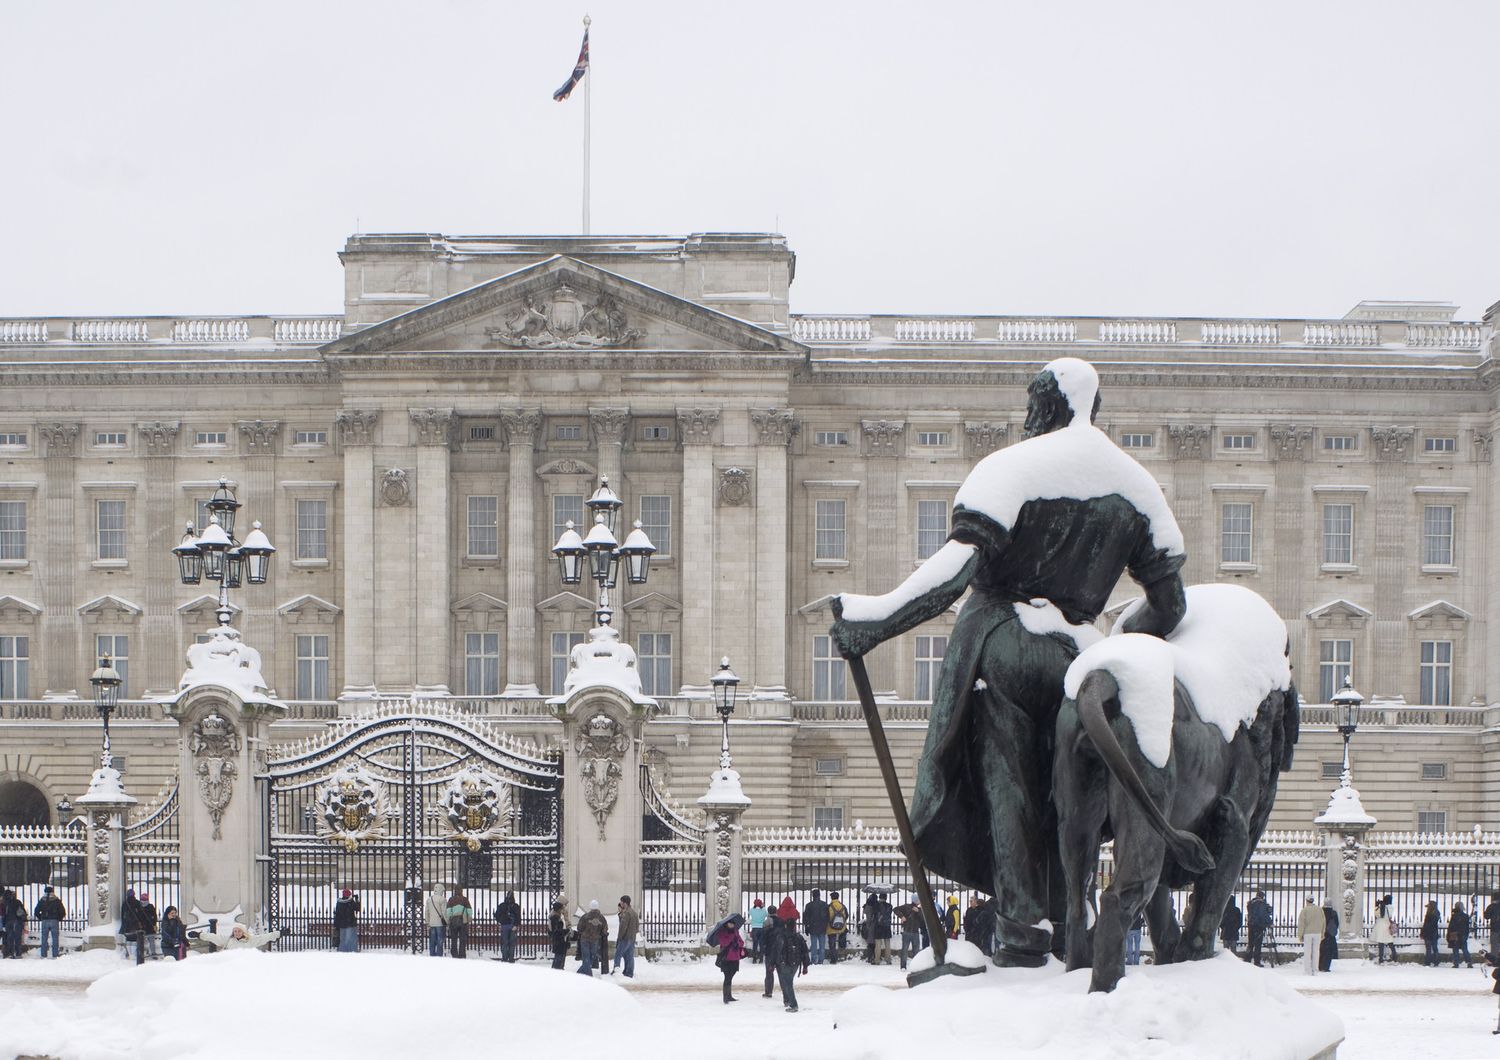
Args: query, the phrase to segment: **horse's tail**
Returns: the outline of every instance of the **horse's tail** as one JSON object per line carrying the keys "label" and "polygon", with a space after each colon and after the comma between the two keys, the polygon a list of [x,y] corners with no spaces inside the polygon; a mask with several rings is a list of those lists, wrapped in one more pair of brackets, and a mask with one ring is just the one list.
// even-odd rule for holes
{"label": "horse's tail", "polygon": [[1084,729],[1112,775],[1126,790],[1145,816],[1148,823],[1162,838],[1176,861],[1189,872],[1204,873],[1214,868],[1215,860],[1203,842],[1194,834],[1173,827],[1158,806],[1121,746],[1105,714],[1104,703],[1119,695],[1116,680],[1105,670],[1094,670],[1084,678],[1076,698],[1078,713]]}

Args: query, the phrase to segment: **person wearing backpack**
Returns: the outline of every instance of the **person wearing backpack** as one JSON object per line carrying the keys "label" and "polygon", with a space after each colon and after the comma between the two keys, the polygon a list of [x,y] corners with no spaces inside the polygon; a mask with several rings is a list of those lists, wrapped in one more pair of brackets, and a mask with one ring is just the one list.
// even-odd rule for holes
{"label": "person wearing backpack", "polygon": [[1262,966],[1262,951],[1265,935],[1271,928],[1273,921],[1273,909],[1267,901],[1263,890],[1257,890],[1248,907],[1248,928],[1249,934],[1246,959],[1258,967]]}
{"label": "person wearing backpack", "polygon": [[792,1013],[799,1011],[794,985],[794,980],[799,971],[805,975],[808,971],[810,956],[807,944],[797,927],[796,912],[794,908],[788,910],[792,900],[788,897],[777,911],[778,919],[785,918],[778,936],[774,956],[768,953],[768,963],[774,959],[780,983],[785,1012]]}
{"label": "person wearing backpack", "polygon": [[428,956],[433,957],[443,957],[447,917],[446,904],[441,894],[438,883],[428,882],[427,893],[424,903],[424,918],[428,933]]}
{"label": "person wearing backpack", "polygon": [[467,929],[472,919],[472,905],[460,886],[455,885],[447,900],[446,909],[446,921],[451,957],[461,959],[466,958]]}
{"label": "person wearing backpack", "polygon": [[832,891],[828,905],[829,919],[827,931],[827,944],[829,963],[834,964],[838,963],[840,955],[847,945],[848,909],[841,901],[839,892]]}
{"label": "person wearing backpack", "polygon": [[60,954],[59,949],[60,925],[66,914],[63,904],[56,895],[53,887],[49,885],[44,888],[44,894],[34,908],[35,918],[40,926],[40,959],[48,959],[48,939],[51,938],[52,958],[56,959]]}

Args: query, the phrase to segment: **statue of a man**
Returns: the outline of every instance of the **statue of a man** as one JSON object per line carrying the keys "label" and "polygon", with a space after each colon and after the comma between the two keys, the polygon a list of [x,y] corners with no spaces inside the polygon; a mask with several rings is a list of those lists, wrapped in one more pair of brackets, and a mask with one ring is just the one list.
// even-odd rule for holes
{"label": "statue of a man", "polygon": [[1066,669],[1080,649],[1071,626],[1094,622],[1124,570],[1145,589],[1145,604],[1125,623],[1128,631],[1166,636],[1185,611],[1179,570],[1185,560],[1182,535],[1153,477],[1092,424],[1099,406],[1097,373],[1085,361],[1064,357],[1048,364],[1031,383],[1023,441],[980,460],[956,494],[948,543],[895,590],[878,598],[845,594],[835,599],[833,635],[844,655],[856,657],[946,611],[970,587],[973,591],[955,623],[940,674],[911,811],[915,840],[928,868],[963,885],[996,896],[996,964],[1039,967],[1052,947],[1052,927],[1061,928],[1065,907],[1051,794],[1054,730]]}

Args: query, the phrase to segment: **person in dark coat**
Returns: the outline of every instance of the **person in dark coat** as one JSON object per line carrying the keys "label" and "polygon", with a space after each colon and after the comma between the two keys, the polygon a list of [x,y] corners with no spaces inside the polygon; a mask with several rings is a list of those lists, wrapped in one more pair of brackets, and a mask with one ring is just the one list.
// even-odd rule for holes
{"label": "person in dark coat", "polygon": [[861,937],[865,943],[865,962],[873,964],[876,960],[876,943],[874,931],[875,922],[878,915],[879,900],[878,895],[872,892],[867,897],[861,911],[861,919],[859,930]]}
{"label": "person in dark coat", "polygon": [[120,919],[120,934],[136,944],[136,965],[144,964],[145,954],[145,930],[142,906],[133,888],[128,888],[122,901]]}
{"label": "person in dark coat", "polygon": [[1440,945],[1443,937],[1440,912],[1436,900],[1429,900],[1420,930],[1420,936],[1424,944],[1424,966],[1437,967],[1440,963]]}
{"label": "person in dark coat", "polygon": [[1266,932],[1271,928],[1273,921],[1273,909],[1266,900],[1264,890],[1258,890],[1247,908],[1248,916],[1248,945],[1246,958],[1258,967],[1262,966],[1262,949]]}
{"label": "person in dark coat", "polygon": [[520,905],[516,902],[513,891],[506,891],[502,902],[495,907],[494,916],[499,926],[501,951],[501,961],[508,963],[514,963],[516,959],[516,946],[522,918]]}
{"label": "person in dark coat", "polygon": [[745,951],[740,929],[744,922],[744,918],[736,914],[723,925],[713,938],[713,944],[720,949],[715,963],[723,973],[723,1002],[727,1004],[739,1000],[732,995],[732,981],[739,968]]}
{"label": "person in dark coat", "polygon": [[360,899],[350,888],[344,888],[335,906],[334,917],[334,925],[337,948],[339,952],[358,952],[358,938],[357,915],[360,910]]}
{"label": "person in dark coat", "polygon": [[1326,900],[1323,909],[1325,924],[1324,933],[1320,944],[1319,957],[1319,972],[1331,972],[1331,966],[1338,953],[1338,933],[1340,918],[1332,900]]}
{"label": "person in dark coat", "polygon": [[1489,945],[1488,952],[1492,954],[1500,954],[1500,890],[1496,890],[1491,896],[1491,900],[1482,913],[1487,924],[1489,935]]}
{"label": "person in dark coat", "polygon": [[52,959],[60,957],[59,944],[61,922],[66,916],[65,907],[56,894],[53,887],[49,885],[44,888],[44,895],[37,903],[33,912],[40,929],[40,957],[47,960],[49,936],[51,941]]}
{"label": "person in dark coat", "polygon": [[147,893],[143,891],[139,896],[141,906],[142,926],[147,944],[148,958],[155,960],[160,959],[161,955],[159,951],[159,920],[156,908],[149,898]]}
{"label": "person in dark coat", "polygon": [[799,1010],[794,987],[794,980],[799,970],[806,975],[809,964],[809,950],[801,934],[797,929],[795,917],[783,920],[779,909],[777,918],[783,922],[776,936],[774,952],[768,951],[767,962],[770,966],[774,961],[780,981],[785,1012],[794,1013]]}
{"label": "person in dark coat", "polygon": [[3,957],[10,959],[20,959],[22,955],[27,916],[24,905],[12,890],[0,891],[0,936],[3,936]]}
{"label": "person in dark coat", "polygon": [[964,938],[979,946],[979,938],[982,933],[982,922],[984,915],[984,908],[981,904],[977,895],[971,895],[969,906],[963,914],[962,927]]}
{"label": "person in dark coat", "polygon": [[569,943],[570,929],[564,903],[560,901],[554,901],[549,919],[549,942],[553,957],[551,968],[561,971],[564,967]]}
{"label": "person in dark coat", "polygon": [[163,954],[180,961],[186,957],[187,941],[186,928],[175,905],[169,905],[163,915],[160,926],[160,939]]}
{"label": "person in dark coat", "polygon": [[874,944],[873,963],[890,965],[891,961],[892,915],[892,907],[882,894],[877,897],[873,915],[871,932]]}
{"label": "person in dark coat", "polygon": [[1453,967],[1457,969],[1461,958],[1470,969],[1474,967],[1468,948],[1468,941],[1471,925],[1470,917],[1462,901],[1455,903],[1449,918],[1447,933],[1447,939],[1453,959]]}
{"label": "person in dark coat", "polygon": [[919,905],[915,900],[910,900],[895,910],[900,925],[901,935],[900,968],[905,971],[909,960],[916,955],[921,947],[923,935],[921,927],[922,915]]}
{"label": "person in dark coat", "polygon": [[1243,922],[1243,914],[1232,895],[1225,909],[1219,928],[1220,937],[1226,950],[1233,954],[1236,953]]}
{"label": "person in dark coat", "polygon": [[819,889],[813,889],[809,900],[803,910],[803,929],[807,933],[810,944],[810,962],[815,965],[821,965],[825,960],[828,927],[829,923],[829,905],[821,898]]}
{"label": "person in dark coat", "polygon": [[773,912],[767,915],[762,927],[760,951],[765,967],[763,998],[772,998],[775,986],[776,964],[772,954],[779,954],[780,937],[782,926],[778,916]]}

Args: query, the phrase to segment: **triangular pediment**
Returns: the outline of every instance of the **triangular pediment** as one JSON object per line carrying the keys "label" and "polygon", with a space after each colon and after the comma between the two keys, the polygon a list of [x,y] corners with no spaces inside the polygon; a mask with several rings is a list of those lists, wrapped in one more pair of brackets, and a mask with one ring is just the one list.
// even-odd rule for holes
{"label": "triangular pediment", "polygon": [[452,606],[452,611],[456,613],[473,612],[489,612],[494,611],[503,612],[508,609],[508,605],[503,601],[489,594],[482,592],[475,592],[455,602]]}
{"label": "triangular pediment", "polygon": [[[203,594],[176,607],[178,613],[191,616],[200,616],[214,613],[217,609],[217,598],[210,594]],[[238,613],[241,609],[230,602],[229,607],[231,612]]]}
{"label": "triangular pediment", "polygon": [[143,609],[138,605],[112,594],[106,594],[79,606],[77,610],[80,615],[101,615],[112,613],[123,616],[139,616]]}
{"label": "triangular pediment", "polygon": [[303,594],[278,606],[276,610],[282,615],[321,613],[331,615],[337,615],[342,611],[338,606],[322,598],[312,594]]}
{"label": "triangular pediment", "polygon": [[39,616],[42,612],[42,608],[38,605],[13,595],[2,595],[0,599],[0,617],[7,617],[14,615]]}
{"label": "triangular pediment", "polygon": [[1335,599],[1306,612],[1306,617],[1310,620],[1342,619],[1352,621],[1362,621],[1372,617],[1372,612],[1346,599]]}
{"label": "triangular pediment", "polygon": [[536,606],[537,611],[548,611],[567,612],[584,610],[592,612],[598,606],[593,602],[576,593],[566,590],[539,602]]}
{"label": "triangular pediment", "polygon": [[328,357],[385,353],[502,352],[542,358],[554,354],[615,353],[634,351],[753,353],[806,355],[807,348],[790,337],[747,322],[579,260],[559,255],[485,282],[338,339],[321,348]]}
{"label": "triangular pediment", "polygon": [[1470,613],[1445,600],[1437,599],[1410,612],[1407,617],[1412,620],[1435,619],[1446,619],[1460,621],[1468,621],[1471,617]]}
{"label": "triangular pediment", "polygon": [[651,591],[624,604],[622,609],[627,612],[679,612],[683,609],[680,602],[659,592]]}

